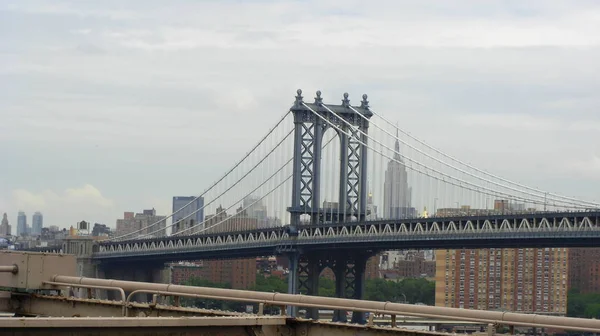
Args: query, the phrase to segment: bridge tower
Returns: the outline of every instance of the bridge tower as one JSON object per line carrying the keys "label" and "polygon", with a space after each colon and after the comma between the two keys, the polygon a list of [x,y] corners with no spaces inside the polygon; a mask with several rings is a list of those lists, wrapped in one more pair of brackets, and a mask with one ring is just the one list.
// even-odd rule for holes
{"label": "bridge tower", "polygon": [[[367,151],[366,147],[369,122],[350,109],[348,94],[344,93],[341,105],[329,105],[325,108],[321,96],[321,92],[317,91],[314,103],[304,103],[302,95],[302,90],[298,90],[294,104],[290,109],[294,116],[294,146],[292,204],[288,209],[291,215],[291,226],[299,226],[301,215],[309,215],[311,224],[322,223],[326,221],[341,222],[354,219],[361,221],[365,219],[366,213],[367,189]],[[323,143],[323,134],[330,128],[334,129],[338,134],[340,141],[339,205],[337,211],[329,211],[325,215],[320,206],[321,168],[321,158]],[[360,106],[351,106],[368,119],[373,115],[369,108],[366,93]],[[339,130],[332,127],[329,123],[336,126]],[[338,116],[344,119],[347,123],[340,120]],[[348,127],[348,123],[356,128]]]}
{"label": "bridge tower", "polygon": [[[324,105],[320,90],[316,92],[314,103],[303,102],[302,90],[298,90],[291,111],[294,117],[294,142],[292,204],[288,209],[291,215],[290,233],[298,232],[299,227],[308,224],[301,221],[302,216],[310,217],[308,225],[317,225],[326,222],[364,221],[367,214],[367,150],[366,146],[369,123],[368,119],[373,115],[369,108],[366,94],[362,96],[361,106],[351,106],[362,114],[364,118],[351,109],[348,93],[344,93],[341,105]],[[364,299],[364,284],[366,261],[373,254],[369,251],[344,250],[323,252],[311,250],[310,252],[294,251],[290,254],[290,273],[288,287],[288,293],[301,292],[310,295],[318,295],[319,275],[327,267],[332,268],[336,278],[336,295],[341,298]],[[330,127],[336,132],[340,140],[339,200],[337,209],[324,211],[321,207],[321,161],[323,145],[323,135]],[[333,320],[346,321],[346,312],[336,312]],[[314,309],[307,309],[308,317],[318,318],[318,311]],[[354,314],[352,321],[364,322],[363,314]]]}

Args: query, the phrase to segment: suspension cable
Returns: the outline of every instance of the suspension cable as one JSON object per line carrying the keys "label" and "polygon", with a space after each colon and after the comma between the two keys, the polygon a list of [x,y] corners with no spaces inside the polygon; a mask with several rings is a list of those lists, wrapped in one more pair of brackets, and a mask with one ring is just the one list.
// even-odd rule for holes
{"label": "suspension cable", "polygon": [[[216,201],[225,194],[237,185],[243,180],[258,167],[269,157],[273,154],[278,147],[292,134],[293,130],[291,130],[283,139],[279,141],[272,150],[268,153],[257,163],[248,171],[241,177],[224,191],[207,203],[203,204],[203,206],[199,208],[179,220],[181,221],[185,220],[194,215]],[[178,223],[174,223],[164,228],[160,228],[151,232],[146,233],[141,237],[145,237],[172,227]],[[205,222],[203,222],[193,226],[194,227]]]}
{"label": "suspension cable", "polygon": [[[229,207],[225,209],[219,213],[215,214],[215,217],[225,212],[233,207],[238,203],[242,201],[246,197],[253,193],[270,180],[286,166],[293,161],[293,156],[285,163],[274,173],[269,177],[260,185]],[[181,233],[189,231],[196,227],[200,226],[206,223],[209,219],[205,219],[204,221],[184,230],[178,232],[172,235],[173,236],[181,234]],[[242,212],[243,211],[255,204],[257,202],[261,200],[280,186],[283,182],[273,189],[266,195],[260,198],[256,201],[247,206],[242,208]],[[322,148],[325,148],[336,138],[334,137],[328,140]],[[228,219],[226,219],[210,227],[214,227]],[[291,174],[284,182],[288,180],[294,174]],[[206,230],[202,230],[196,233],[197,234]]]}
{"label": "suspension cable", "polygon": [[[240,202],[241,202],[247,197],[253,194],[257,190],[263,186],[268,182],[276,175],[284,169],[289,163],[293,161],[293,157],[285,163],[274,173],[270,176],[258,186],[247,194],[242,197],[237,201],[232,203],[229,207],[223,210],[219,213],[215,214],[215,217],[227,211],[234,207]],[[258,199],[254,202],[247,206],[242,208],[242,212],[243,211],[255,204],[257,202],[261,200],[276,189],[282,184],[289,179],[292,175],[289,175],[283,182],[278,185],[268,193]],[[205,223],[211,219],[206,219],[199,223],[184,230],[176,232],[173,236],[181,235],[182,233],[187,232],[197,227],[205,224]],[[219,224],[229,219],[231,218],[227,218],[223,221],[219,222]],[[214,224],[211,228],[215,226]],[[203,229],[208,229],[207,227]]]}
{"label": "suspension cable", "polygon": [[[500,194],[504,195],[510,198],[514,198],[532,201],[529,203],[544,204],[533,199],[527,199],[523,197],[517,197],[503,192],[499,192],[453,177],[449,175],[428,167],[407,157],[406,159],[426,169],[428,169],[448,178],[463,183],[471,185],[476,188],[488,190],[493,193],[487,195],[493,196]],[[303,105],[318,117],[340,132],[352,138],[352,135],[344,131],[319,114],[303,102],[301,103]],[[449,183],[461,188],[465,188],[465,186],[460,185],[444,180],[412,167],[406,167],[410,169],[441,181],[445,183]],[[396,162],[403,164],[403,163],[396,159],[380,152],[366,144],[358,139],[356,141],[367,148]],[[334,112],[330,110],[338,119],[349,125],[354,129],[354,127]],[[370,136],[359,130],[355,130],[363,134],[368,138]],[[585,207],[575,206],[573,208],[590,209]],[[379,144],[389,149],[388,147],[375,140]],[[469,189],[473,191],[478,191],[474,189]],[[552,205],[556,206],[556,202]]]}
{"label": "suspension cable", "polygon": [[[291,111],[288,110],[269,131],[260,141],[235,164],[220,178],[198,196],[184,206],[177,210],[172,213],[168,216],[163,219],[144,227],[129,233],[109,239],[109,240],[118,240],[122,238],[130,236],[148,229],[148,228],[153,227],[172,217],[179,212],[186,208],[197,200],[202,197],[224,179],[239,166],[264,142],[285,119]],[[164,229],[160,229],[160,231]]]}
{"label": "suspension cable", "polygon": [[[467,171],[461,169],[432,156],[424,152],[419,149],[414,147],[398,137],[395,136],[382,128],[375,123],[371,121],[370,124],[383,131],[405,145],[421,154],[422,154],[450,168],[458,171],[465,174],[489,183],[521,193],[527,194],[536,197],[543,197],[550,193],[542,192],[542,195],[532,194],[532,193],[506,186],[494,181],[483,178],[475,175]],[[566,204],[587,205],[600,206],[600,204],[579,200],[577,200],[581,203],[576,203],[567,201],[563,201],[560,197],[558,199],[552,198],[556,201],[563,202]],[[369,121],[365,116],[351,106],[348,107],[356,113],[365,120]],[[324,103],[323,106],[332,112]]]}
{"label": "suspension cable", "polygon": [[[372,113],[380,118],[390,125],[394,127],[400,132],[407,136],[413,140],[433,151],[449,159],[476,171],[478,172],[507,183],[511,184],[530,190],[541,193],[546,193],[545,191],[516,182],[512,181],[491,173],[485,171],[445,153],[417,138],[413,136],[409,133],[398,127],[393,125],[390,121],[378,113],[369,108]],[[549,193],[546,194],[569,200],[580,202],[598,206],[600,203],[598,203],[580,200],[576,198],[561,195],[547,192]]]}

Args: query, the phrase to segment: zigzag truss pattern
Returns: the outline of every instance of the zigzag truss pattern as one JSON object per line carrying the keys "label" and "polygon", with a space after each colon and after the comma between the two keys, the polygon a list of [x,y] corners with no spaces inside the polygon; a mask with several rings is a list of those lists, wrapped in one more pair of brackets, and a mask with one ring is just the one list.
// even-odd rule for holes
{"label": "zigzag truss pattern", "polygon": [[[481,235],[529,232],[527,233],[600,231],[600,213],[568,213],[540,217],[522,216],[497,216],[498,218],[480,218],[418,219],[402,221],[387,221],[343,223],[333,223],[300,227],[297,238],[291,237],[285,227],[239,232],[229,232],[182,237],[169,237],[143,240],[116,242],[100,244],[99,249],[95,254],[99,256],[109,254],[133,254],[156,250],[184,252],[190,250],[196,251],[217,246],[224,247],[238,248],[246,245],[258,245],[268,243],[274,245],[313,243],[319,241],[335,240],[341,238],[389,238],[395,236],[404,236],[402,240],[408,239],[412,236],[416,238],[423,235],[453,235],[460,234]],[[60,252],[60,249],[54,249],[53,252]]]}

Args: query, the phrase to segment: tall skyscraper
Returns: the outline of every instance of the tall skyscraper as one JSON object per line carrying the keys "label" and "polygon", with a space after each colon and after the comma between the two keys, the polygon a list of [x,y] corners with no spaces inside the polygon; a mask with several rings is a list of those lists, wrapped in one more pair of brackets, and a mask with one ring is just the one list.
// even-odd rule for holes
{"label": "tall skyscraper", "polygon": [[244,210],[247,217],[249,218],[253,218],[257,219],[258,225],[260,227],[265,227],[267,222],[267,208],[259,197],[250,195],[243,199],[242,206]]}
{"label": "tall skyscraper", "polygon": [[507,248],[503,249],[440,250],[436,251],[436,306],[488,310],[503,310],[527,313],[542,313],[560,315],[566,315],[568,282],[568,248]]}
{"label": "tall skyscraper", "polygon": [[384,194],[383,215],[385,219],[411,218],[415,216],[414,210],[411,206],[412,190],[408,185],[407,172],[402,158],[399,153],[400,147],[398,140],[396,140],[395,147],[394,160],[389,161],[385,175],[384,188]]}
{"label": "tall skyscraper", "polygon": [[43,215],[39,212],[35,212],[32,218],[32,222],[31,233],[33,235],[41,235],[42,230],[43,226]]}
{"label": "tall skyscraper", "polygon": [[11,227],[8,220],[7,215],[8,214],[4,213],[2,219],[2,220],[0,223],[0,236],[7,236],[11,235]]}
{"label": "tall skyscraper", "polygon": [[[193,196],[175,196],[173,199],[173,213],[177,212],[173,217],[173,223],[172,234],[189,228],[199,223],[202,223],[204,219],[204,201],[203,197],[197,198]],[[193,231],[196,232],[203,227],[199,226]],[[194,233],[189,231],[185,233]],[[188,216],[193,213],[194,215]],[[187,204],[191,202],[191,204]]]}
{"label": "tall skyscraper", "polygon": [[19,236],[24,235],[28,233],[27,218],[26,214],[22,211],[18,211],[17,224],[17,236]]}
{"label": "tall skyscraper", "polygon": [[367,220],[374,220],[378,219],[377,209],[378,211],[377,205],[373,205],[373,196],[371,192],[369,192],[367,198],[367,211],[368,213],[366,217]]}

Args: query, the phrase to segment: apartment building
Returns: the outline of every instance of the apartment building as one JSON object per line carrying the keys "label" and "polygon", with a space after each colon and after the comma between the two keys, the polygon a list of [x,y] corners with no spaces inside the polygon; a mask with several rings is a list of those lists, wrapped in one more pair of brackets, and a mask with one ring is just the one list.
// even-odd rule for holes
{"label": "apartment building", "polygon": [[566,315],[568,282],[568,248],[531,248],[519,249],[511,248],[509,249],[482,249],[440,250],[436,252],[436,306],[490,310],[501,310],[530,313],[542,313],[560,315]]}

